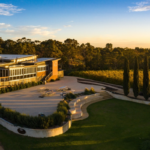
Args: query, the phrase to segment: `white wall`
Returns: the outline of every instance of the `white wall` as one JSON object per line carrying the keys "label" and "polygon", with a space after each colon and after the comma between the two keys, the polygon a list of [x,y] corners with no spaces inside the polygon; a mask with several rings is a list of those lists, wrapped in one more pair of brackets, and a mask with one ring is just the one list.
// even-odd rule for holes
{"label": "white wall", "polygon": [[[67,123],[60,127],[51,129],[36,129],[22,128],[19,126],[15,126],[12,124],[8,122],[1,118],[0,119],[0,124],[9,130],[17,134],[23,135],[26,136],[38,138],[43,138],[52,137],[65,133],[71,126],[72,122],[70,119]],[[25,134],[21,134],[17,131],[19,128],[23,129],[27,132]]]}

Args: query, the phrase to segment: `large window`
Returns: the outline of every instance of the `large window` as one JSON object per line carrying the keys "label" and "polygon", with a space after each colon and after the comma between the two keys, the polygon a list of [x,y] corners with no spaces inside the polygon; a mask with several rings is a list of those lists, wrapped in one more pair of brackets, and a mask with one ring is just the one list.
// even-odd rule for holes
{"label": "large window", "polygon": [[20,69],[16,69],[10,70],[10,77],[15,76],[19,76],[27,74],[35,74],[36,72],[36,68],[34,67],[30,68],[26,68],[22,69],[24,68]]}
{"label": "large window", "polygon": [[43,71],[48,71],[49,70],[49,66],[48,65],[46,66],[38,66],[38,72]]}
{"label": "large window", "polygon": [[1,69],[0,72],[0,77],[4,77],[9,76],[8,72],[9,71],[5,69]]}
{"label": "large window", "polygon": [[36,73],[36,68],[34,67],[32,68],[24,68],[23,72],[25,73],[23,74],[31,74]]}
{"label": "large window", "polygon": [[31,67],[29,68],[25,68],[11,69],[10,72],[10,80],[17,80],[25,78],[29,78],[37,76],[36,75],[36,67]]}

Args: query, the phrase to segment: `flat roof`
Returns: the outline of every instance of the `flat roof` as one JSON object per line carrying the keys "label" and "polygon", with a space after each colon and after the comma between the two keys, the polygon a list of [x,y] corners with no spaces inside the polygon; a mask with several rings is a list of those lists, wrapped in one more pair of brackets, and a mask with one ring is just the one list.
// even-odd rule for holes
{"label": "flat roof", "polygon": [[4,59],[13,60],[17,58],[22,58],[27,57],[34,56],[36,55],[26,55],[12,54],[0,54],[0,59]]}
{"label": "flat roof", "polygon": [[36,60],[37,64],[39,62],[51,60],[54,60],[56,58],[37,58],[37,62]]}
{"label": "flat roof", "polygon": [[51,60],[51,61],[55,60],[59,60],[61,59],[53,58],[37,58],[37,61],[34,63],[44,62],[42,61],[47,61]]}

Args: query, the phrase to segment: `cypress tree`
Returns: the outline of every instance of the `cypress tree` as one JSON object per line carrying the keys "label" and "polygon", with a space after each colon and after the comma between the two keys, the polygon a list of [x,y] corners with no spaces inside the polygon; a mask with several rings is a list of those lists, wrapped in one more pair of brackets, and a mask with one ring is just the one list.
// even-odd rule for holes
{"label": "cypress tree", "polygon": [[140,89],[139,86],[139,66],[138,59],[139,58],[135,57],[134,70],[133,83],[133,92],[136,99],[139,94]]}
{"label": "cypress tree", "polygon": [[127,58],[125,58],[124,63],[124,67],[123,80],[123,84],[124,94],[126,97],[129,93],[130,85],[129,72],[130,74],[129,66],[129,62]]}
{"label": "cypress tree", "polygon": [[144,63],[143,76],[143,93],[145,100],[148,100],[149,94],[149,65],[148,58],[149,57],[145,56]]}

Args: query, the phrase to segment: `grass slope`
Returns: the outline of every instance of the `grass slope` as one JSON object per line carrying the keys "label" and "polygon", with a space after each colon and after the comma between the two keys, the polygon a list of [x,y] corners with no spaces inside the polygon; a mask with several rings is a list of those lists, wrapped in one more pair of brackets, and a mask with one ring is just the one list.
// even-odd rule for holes
{"label": "grass slope", "polygon": [[90,115],[88,119],[81,121],[73,122],[72,128],[64,134],[57,137],[41,139],[38,139],[20,136],[13,133],[0,126],[0,141],[6,150],[65,150],[107,150],[139,150],[139,145],[144,139],[149,138],[150,130],[150,106],[129,102],[113,99],[93,104],[87,108]]}

